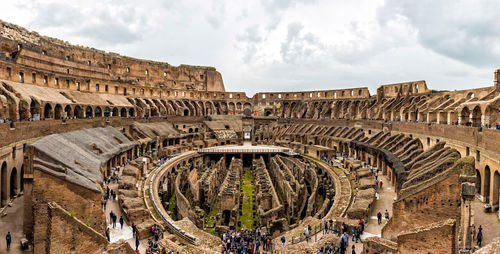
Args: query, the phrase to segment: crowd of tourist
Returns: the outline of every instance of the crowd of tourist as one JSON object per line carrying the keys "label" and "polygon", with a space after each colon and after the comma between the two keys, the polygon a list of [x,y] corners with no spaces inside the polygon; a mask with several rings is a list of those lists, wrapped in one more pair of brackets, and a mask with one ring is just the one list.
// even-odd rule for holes
{"label": "crowd of tourist", "polygon": [[274,247],[272,242],[272,238],[270,234],[263,232],[259,229],[253,230],[244,230],[233,232],[226,232],[222,235],[222,239],[221,250],[223,254],[236,253],[248,253],[248,254],[268,252],[272,253],[274,251]]}

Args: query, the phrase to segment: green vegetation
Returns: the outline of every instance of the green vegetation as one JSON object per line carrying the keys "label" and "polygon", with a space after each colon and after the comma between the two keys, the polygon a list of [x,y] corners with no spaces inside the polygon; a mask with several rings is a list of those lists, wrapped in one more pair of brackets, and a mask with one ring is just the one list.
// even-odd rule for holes
{"label": "green vegetation", "polygon": [[205,231],[214,235],[216,235],[215,229],[215,225],[217,210],[218,206],[217,205],[217,200],[215,200],[213,206],[212,206],[210,211],[205,217]]}
{"label": "green vegetation", "polygon": [[70,211],[70,214],[73,218],[75,216],[75,212],[74,211]]}
{"label": "green vegetation", "polygon": [[172,220],[177,221],[177,216],[176,201],[175,194],[172,194],[171,199],[170,197],[169,202],[168,211],[170,211],[170,217],[171,215]]}
{"label": "green vegetation", "polygon": [[256,216],[253,214],[257,211],[254,209],[255,205],[255,188],[252,177],[251,171],[249,168],[245,168],[244,177],[241,186],[241,190],[243,193],[243,198],[242,202],[241,215],[239,219],[241,223],[241,229],[253,229],[256,222]]}

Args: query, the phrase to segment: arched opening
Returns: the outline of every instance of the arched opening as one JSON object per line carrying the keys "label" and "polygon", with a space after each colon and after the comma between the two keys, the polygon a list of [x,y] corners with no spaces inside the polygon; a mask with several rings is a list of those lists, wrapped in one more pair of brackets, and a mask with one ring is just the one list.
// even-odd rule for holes
{"label": "arched opening", "polygon": [[265,112],[265,116],[271,116],[272,115],[272,111],[270,110],[266,110]]}
{"label": "arched opening", "polygon": [[[102,111],[100,107],[96,107],[95,109],[95,113],[94,116],[97,117],[102,117]],[[109,112],[108,113],[109,115]]]}
{"label": "arched opening", "polygon": [[130,117],[134,117],[134,113],[135,113],[133,108],[131,108],[130,107],[128,116]]}
{"label": "arched opening", "polygon": [[491,203],[494,209],[496,210],[498,209],[499,201],[500,195],[499,197],[500,187],[500,173],[497,171],[496,170],[494,174],[493,185],[493,192],[492,201]]}
{"label": "arched opening", "polygon": [[47,119],[52,119],[53,117],[52,107],[48,102],[44,107],[44,118]]}
{"label": "arched opening", "polygon": [[85,112],[85,117],[90,118],[88,117],[93,117],[93,109],[89,106],[87,106]]}
{"label": "arched opening", "polygon": [[476,171],[476,191],[479,195],[481,192],[481,175],[479,170],[477,168]]}
{"label": "arched opening", "polygon": [[30,109],[31,117],[32,117],[36,119],[40,117],[40,113],[41,109],[40,105],[37,101],[33,100],[32,99],[30,105]]}
{"label": "arched opening", "polygon": [[122,108],[120,114],[121,117],[126,117],[127,115],[127,110],[124,108]]}
{"label": "arched opening", "polygon": [[20,185],[19,187],[21,192],[24,191],[24,165],[21,166],[20,175]]}
{"label": "arched opening", "polygon": [[469,120],[470,114],[470,110],[466,107],[464,107],[460,113],[461,120],[461,124],[464,125],[470,125],[470,118]]}
{"label": "arched opening", "polygon": [[477,106],[473,109],[471,123],[472,121],[472,126],[476,127],[480,127],[481,125],[481,110],[479,106]]}
{"label": "arched opening", "polygon": [[72,117],[71,110],[72,112],[71,107],[70,105],[67,105],[64,110],[66,113],[66,117]]}
{"label": "arched opening", "polygon": [[189,114],[189,110],[188,109],[184,109],[184,113],[183,116],[188,116]]}
{"label": "arched opening", "polygon": [[118,113],[118,111],[119,113],[118,108],[113,108],[112,111],[112,116],[114,117],[119,116]]}
{"label": "arched opening", "polygon": [[104,110],[104,117],[109,117],[110,115],[110,111],[111,111],[109,107],[105,107]]}
{"label": "arched opening", "polygon": [[84,113],[81,107],[77,105],[76,107],[75,105],[74,112],[74,116],[77,118],[82,118],[84,117]]}
{"label": "arched opening", "polygon": [[62,117],[62,106],[60,104],[56,104],[54,111],[55,115],[55,119],[61,119]]}
{"label": "arched opening", "polygon": [[9,193],[11,200],[16,195],[19,189],[17,178],[18,178],[17,171],[18,170],[14,167],[11,172],[10,177],[10,188]]}
{"label": "arched opening", "polygon": [[490,199],[489,200],[490,194],[490,176],[491,174],[490,167],[488,166],[485,167],[483,185],[484,185],[483,189],[484,193],[484,201],[487,203],[489,203]]}
{"label": "arched opening", "polygon": [[1,172],[0,177],[1,181],[0,192],[0,204],[3,205],[1,206],[6,205],[8,197],[7,186],[7,178],[8,180],[7,173],[7,166],[6,162],[3,162],[1,168]]}
{"label": "arched opening", "polygon": [[22,99],[19,103],[19,119],[22,120],[28,120],[30,113],[30,108],[27,102],[23,100]]}

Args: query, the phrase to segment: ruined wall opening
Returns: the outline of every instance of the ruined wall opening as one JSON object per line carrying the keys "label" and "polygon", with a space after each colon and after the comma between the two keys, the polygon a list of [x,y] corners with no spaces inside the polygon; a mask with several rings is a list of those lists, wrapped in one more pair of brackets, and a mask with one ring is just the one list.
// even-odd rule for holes
{"label": "ruined wall opening", "polygon": [[84,117],[82,108],[81,107],[77,105],[74,109],[74,117],[78,118],[82,118]]}
{"label": "ruined wall opening", "polygon": [[62,106],[60,104],[56,104],[54,112],[54,115],[55,119],[61,119],[62,117],[62,111],[63,113]]}
{"label": "ruined wall opening", "polygon": [[44,117],[45,119],[49,119],[53,118],[52,106],[48,103],[47,103],[44,108]]}
{"label": "ruined wall opening", "polygon": [[483,187],[484,195],[484,201],[487,203],[489,203],[490,191],[490,184],[491,180],[490,177],[491,173],[490,168],[489,166],[486,166],[484,172],[484,189]]}
{"label": "ruined wall opening", "polygon": [[494,209],[494,210],[498,210],[499,202],[500,195],[499,197],[500,187],[500,173],[497,171],[495,171],[493,181],[493,186],[492,201],[491,203]]}
{"label": "ruined wall opening", "polygon": [[0,177],[1,181],[0,192],[0,205],[5,205],[8,198],[7,185],[7,178],[8,180],[7,173],[7,163],[5,162],[3,162],[1,168],[1,172]]}
{"label": "ruined wall opening", "polygon": [[9,192],[11,200],[17,194],[19,186],[18,185],[19,182],[17,180],[18,176],[17,171],[18,170],[14,167],[11,172],[10,177],[10,188]]}

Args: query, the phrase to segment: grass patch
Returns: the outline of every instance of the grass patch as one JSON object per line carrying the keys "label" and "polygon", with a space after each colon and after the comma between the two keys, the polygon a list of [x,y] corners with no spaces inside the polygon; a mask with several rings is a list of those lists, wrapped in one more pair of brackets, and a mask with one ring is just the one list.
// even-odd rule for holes
{"label": "grass patch", "polygon": [[242,207],[242,211],[241,215],[239,219],[241,223],[241,229],[248,229],[250,230],[254,228],[254,223],[257,221],[254,215],[255,209],[254,210],[255,200],[255,185],[254,187],[251,171],[248,167],[244,173],[244,177],[241,186],[241,190],[243,193]]}
{"label": "grass patch", "polygon": [[214,235],[216,235],[215,229],[215,225],[217,210],[218,206],[217,205],[217,200],[215,200],[213,206],[212,206],[210,211],[205,217],[205,231]]}
{"label": "grass patch", "polygon": [[173,194],[169,200],[168,212],[169,210],[171,214],[170,215],[172,219],[172,220],[177,221],[177,216],[176,201],[175,194]]}

